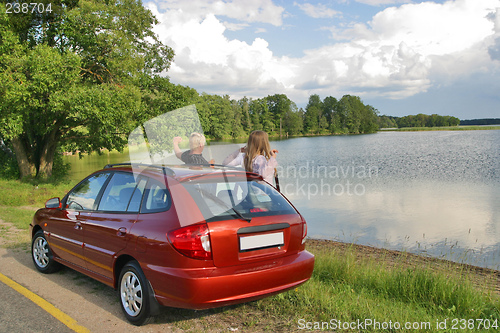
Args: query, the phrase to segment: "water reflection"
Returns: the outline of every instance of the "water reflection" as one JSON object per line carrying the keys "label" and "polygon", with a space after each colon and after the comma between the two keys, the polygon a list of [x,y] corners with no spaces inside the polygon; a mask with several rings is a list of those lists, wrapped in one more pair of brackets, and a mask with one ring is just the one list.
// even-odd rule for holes
{"label": "water reflection", "polygon": [[381,133],[371,136],[304,138],[272,143],[280,149],[280,162],[285,159],[286,167],[282,170],[280,182],[283,190],[307,220],[311,237],[324,238],[426,254],[498,269],[500,265],[500,216],[500,181],[498,171],[500,156],[500,131]]}
{"label": "water reflection", "polygon": [[122,153],[115,151],[110,152],[105,150],[99,154],[97,153],[93,153],[89,155],[83,155],[81,159],[78,154],[72,155],[67,155],[63,157],[64,162],[71,164],[71,170],[69,176],[72,181],[80,181],[91,173],[102,169],[105,165],[110,164],[123,163],[129,161],[128,149],[125,149]]}
{"label": "water reflection", "polygon": [[[394,188],[378,188],[367,185],[364,195],[312,196],[309,201],[299,196],[290,196],[309,222],[309,233],[310,237],[337,239],[344,241],[414,252],[425,252],[434,256],[442,256],[455,260],[464,258],[469,262],[486,261],[488,266],[495,265],[499,258],[493,258],[498,249],[498,216],[493,215],[500,203],[490,199],[494,197],[499,198],[499,193],[494,193],[485,185],[469,185],[467,191],[463,191],[454,184],[419,183],[417,184],[399,184]],[[484,256],[493,256],[489,259]]]}

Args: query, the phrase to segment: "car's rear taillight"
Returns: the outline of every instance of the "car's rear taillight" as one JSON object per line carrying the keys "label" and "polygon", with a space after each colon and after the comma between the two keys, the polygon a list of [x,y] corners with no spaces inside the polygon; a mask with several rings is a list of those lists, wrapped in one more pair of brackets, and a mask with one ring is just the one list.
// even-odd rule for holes
{"label": "car's rear taillight", "polygon": [[206,223],[202,223],[184,227],[179,229],[173,230],[166,234],[170,242],[177,251],[186,256],[191,258],[208,260],[212,259],[212,255],[210,241],[210,235],[208,227]]}
{"label": "car's rear taillight", "polygon": [[301,215],[302,227],[302,244],[304,244],[306,240],[305,239],[307,235],[307,224],[304,218]]}

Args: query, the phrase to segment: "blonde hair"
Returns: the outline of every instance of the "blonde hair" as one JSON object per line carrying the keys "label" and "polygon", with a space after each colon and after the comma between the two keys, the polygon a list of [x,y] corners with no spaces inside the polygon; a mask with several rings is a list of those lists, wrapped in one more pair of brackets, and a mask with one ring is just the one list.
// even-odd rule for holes
{"label": "blonde hair", "polygon": [[201,146],[205,146],[206,142],[205,136],[204,135],[197,132],[193,132],[190,137],[189,140],[189,145],[191,150],[197,148]]}
{"label": "blonde hair", "polygon": [[258,130],[251,132],[249,137],[246,148],[246,153],[244,159],[244,166],[246,170],[252,172],[253,170],[252,163],[254,158],[259,155],[263,155],[266,159],[270,159],[270,145],[267,133],[263,131]]}

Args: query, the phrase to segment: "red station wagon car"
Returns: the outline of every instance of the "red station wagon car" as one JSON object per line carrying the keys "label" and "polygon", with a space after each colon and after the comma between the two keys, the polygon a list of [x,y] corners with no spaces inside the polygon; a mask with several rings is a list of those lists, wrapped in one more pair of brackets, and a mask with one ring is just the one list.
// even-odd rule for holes
{"label": "red station wagon car", "polygon": [[186,166],[172,167],[120,164],[110,165],[86,178],[73,188],[63,199],[55,198],[48,200],[45,207],[37,211],[30,227],[32,238],[32,258],[37,269],[44,274],[54,272],[62,264],[87,275],[118,290],[122,309],[127,319],[135,325],[141,325],[162,306],[192,309],[203,309],[250,301],[294,288],[310,278],[314,265],[314,256],[305,250],[306,222],[288,200],[257,174],[217,167]]}

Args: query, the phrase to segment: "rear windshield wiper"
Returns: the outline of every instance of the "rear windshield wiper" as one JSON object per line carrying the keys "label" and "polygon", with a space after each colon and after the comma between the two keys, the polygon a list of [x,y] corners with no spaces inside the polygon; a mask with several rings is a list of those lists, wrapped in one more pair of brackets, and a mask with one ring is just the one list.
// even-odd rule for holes
{"label": "rear windshield wiper", "polygon": [[248,222],[249,223],[250,223],[252,218],[251,217],[247,218],[244,217],[236,208],[232,207],[231,208],[236,214],[239,218]]}
{"label": "rear windshield wiper", "polygon": [[237,216],[239,218],[250,223],[252,218],[251,217],[249,218],[244,217],[242,213],[238,211],[235,207],[232,207],[227,204],[222,200],[211,193],[199,188],[199,191],[203,192],[204,196],[205,195],[214,201],[220,204],[228,209],[231,209]]}

